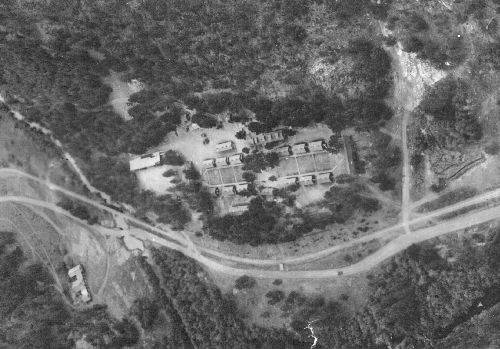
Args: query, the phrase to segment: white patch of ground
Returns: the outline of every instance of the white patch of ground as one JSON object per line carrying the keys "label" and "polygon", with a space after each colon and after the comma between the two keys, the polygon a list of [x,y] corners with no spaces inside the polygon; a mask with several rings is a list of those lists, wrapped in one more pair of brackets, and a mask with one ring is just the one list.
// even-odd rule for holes
{"label": "white patch of ground", "polygon": [[167,165],[152,167],[142,170],[136,172],[136,175],[139,181],[141,188],[146,190],[150,190],[160,195],[167,193],[165,192],[175,185],[170,182],[175,176],[169,177],[164,177],[163,174],[166,171],[170,169],[178,169],[175,167]]}
{"label": "white patch of ground", "polygon": [[110,95],[109,104],[111,104],[116,113],[117,113],[124,119],[129,121],[132,117],[128,113],[128,105],[127,105],[129,97],[134,93],[141,91],[143,89],[143,85],[136,80],[129,82],[122,81],[121,74],[111,71],[110,75],[103,79],[103,82],[112,88],[112,91]]}

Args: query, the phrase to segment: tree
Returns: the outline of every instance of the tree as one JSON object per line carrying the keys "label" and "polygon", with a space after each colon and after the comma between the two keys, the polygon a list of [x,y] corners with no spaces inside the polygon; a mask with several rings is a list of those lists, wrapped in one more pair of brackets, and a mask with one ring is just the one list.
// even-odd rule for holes
{"label": "tree", "polygon": [[236,136],[237,139],[246,139],[246,132],[243,128],[242,130],[238,131],[235,136]]}
{"label": "tree", "polygon": [[284,292],[280,290],[273,290],[266,293],[266,297],[269,299],[268,302],[269,305],[274,305],[278,303],[284,299],[285,297]]}
{"label": "tree", "polygon": [[239,290],[253,288],[256,284],[256,280],[253,278],[246,275],[244,275],[235,280],[235,288]]}
{"label": "tree", "polygon": [[256,178],[255,174],[254,173],[245,171],[242,175],[243,179],[247,182],[254,182]]}
{"label": "tree", "polygon": [[205,113],[197,113],[192,116],[192,122],[198,124],[200,127],[205,128],[209,128],[216,127],[217,125],[217,119],[214,117]]}
{"label": "tree", "polygon": [[168,150],[163,154],[162,159],[162,163],[174,166],[180,166],[184,164],[185,163],[185,159],[183,155],[178,152],[174,150]]}
{"label": "tree", "polygon": [[192,162],[190,164],[183,172],[188,180],[193,181],[197,181],[201,179],[201,175]]}

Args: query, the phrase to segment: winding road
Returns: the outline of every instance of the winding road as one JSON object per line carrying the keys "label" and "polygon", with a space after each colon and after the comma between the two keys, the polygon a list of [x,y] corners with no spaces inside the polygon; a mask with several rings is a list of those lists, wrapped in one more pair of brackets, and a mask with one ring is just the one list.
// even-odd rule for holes
{"label": "winding road", "polygon": [[[74,217],[68,212],[53,203],[22,196],[6,196],[0,197],[0,202],[15,202],[33,206],[42,207],[75,220],[103,234],[119,237],[129,234],[141,240],[147,240],[172,249],[177,250],[194,259],[211,269],[228,274],[238,276],[243,274],[266,278],[327,278],[358,273],[369,270],[382,261],[398,253],[413,244],[461,229],[492,220],[500,217],[500,205],[483,208],[474,211],[428,227],[418,229],[402,234],[372,254],[360,261],[347,267],[323,270],[289,271],[278,271],[280,264],[292,264],[303,263],[327,256],[333,253],[361,243],[389,236],[404,227],[403,222],[389,228],[384,229],[351,241],[312,253],[294,257],[289,257],[277,260],[264,260],[238,257],[207,249],[196,246],[182,232],[160,229],[149,225],[127,214],[118,212],[95,201],[46,181],[14,169],[0,169],[0,176],[19,176],[29,178],[54,190],[83,201],[95,207],[109,212],[115,215],[119,215],[138,226],[127,231],[116,229],[109,229],[99,226],[88,226],[86,222]],[[434,218],[479,204],[489,202],[489,206],[497,203],[490,200],[500,198],[500,188],[422,215],[407,222],[409,227],[414,224],[429,222]],[[246,264],[239,269],[226,264],[236,262]],[[263,270],[257,267],[274,267],[278,270]]]}

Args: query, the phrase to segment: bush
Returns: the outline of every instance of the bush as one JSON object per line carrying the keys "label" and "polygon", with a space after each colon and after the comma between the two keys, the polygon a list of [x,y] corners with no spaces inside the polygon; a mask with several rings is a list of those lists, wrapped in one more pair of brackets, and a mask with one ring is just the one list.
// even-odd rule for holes
{"label": "bush", "polygon": [[195,113],[192,118],[192,122],[198,124],[200,127],[205,128],[209,128],[216,127],[217,125],[217,119],[214,117],[205,113]]}
{"label": "bush", "polygon": [[235,137],[238,139],[246,139],[246,131],[243,129],[241,130],[237,132],[236,131]]}
{"label": "bush", "polygon": [[178,173],[179,172],[173,169],[170,169],[166,171],[161,175],[164,177],[169,177],[176,176]]}
{"label": "bush", "polygon": [[245,171],[242,175],[243,179],[247,182],[254,182],[256,178],[255,174],[254,173]]}
{"label": "bush", "polygon": [[162,157],[162,163],[165,164],[175,166],[180,166],[184,164],[185,163],[185,159],[183,155],[178,152],[174,150],[167,150],[163,156]]}
{"label": "bush", "polygon": [[282,284],[284,282],[280,279],[276,279],[273,281],[273,285],[274,285],[278,286]]}
{"label": "bush", "polygon": [[269,299],[268,302],[269,305],[273,305],[278,303],[283,300],[285,296],[283,291],[279,290],[273,290],[266,293],[266,297]]}
{"label": "bush", "polygon": [[239,290],[253,288],[256,284],[256,280],[250,276],[244,275],[235,280],[235,288]]}

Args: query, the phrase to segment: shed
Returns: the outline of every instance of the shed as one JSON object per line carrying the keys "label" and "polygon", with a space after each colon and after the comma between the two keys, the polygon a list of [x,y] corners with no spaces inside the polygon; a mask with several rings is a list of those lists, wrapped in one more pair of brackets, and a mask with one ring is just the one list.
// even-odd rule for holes
{"label": "shed", "polygon": [[229,163],[228,158],[226,157],[223,157],[215,159],[215,162],[216,166],[221,167],[227,166]]}
{"label": "shed", "polygon": [[234,146],[232,141],[225,141],[227,142],[223,142],[216,144],[216,151],[219,152],[223,152],[227,151],[232,150]]}
{"label": "shed", "polygon": [[226,186],[222,187],[222,193],[226,195],[229,195],[236,194],[236,186],[232,185],[228,186]]}
{"label": "shed", "polygon": [[299,182],[298,177],[291,177],[289,178],[285,178],[280,180],[280,183],[286,186],[291,185],[297,184]]}
{"label": "shed", "polygon": [[160,152],[154,152],[156,153],[147,154],[131,159],[129,163],[130,165],[130,171],[135,171],[155,166],[159,164],[160,164]]}
{"label": "shed", "polygon": [[318,174],[317,178],[317,182],[321,184],[325,183],[329,183],[333,182],[333,173],[329,172],[325,173],[322,173]]}
{"label": "shed", "polygon": [[241,164],[243,159],[243,154],[239,153],[241,154],[235,154],[228,157],[229,164],[233,165],[236,164]]}
{"label": "shed", "polygon": [[68,275],[70,279],[71,287],[71,294],[73,299],[75,303],[89,303],[92,299],[90,293],[87,287],[82,266],[77,264],[76,266],[68,270]]}
{"label": "shed", "polygon": [[306,176],[300,177],[300,184],[304,186],[310,186],[315,184],[315,177],[310,175],[308,176]]}
{"label": "shed", "polygon": [[302,154],[307,152],[306,147],[307,147],[306,143],[299,143],[301,144],[296,144],[292,146],[292,150],[294,154]]}
{"label": "shed", "polygon": [[236,192],[238,193],[242,191],[248,190],[248,183],[240,183],[235,186],[236,188]]}
{"label": "shed", "polygon": [[310,151],[312,152],[316,152],[325,150],[327,144],[325,140],[318,140],[316,141],[310,142],[308,145]]}
{"label": "shed", "polygon": [[204,161],[203,159],[202,166],[204,168],[210,168],[215,167],[216,163],[215,164],[215,159],[205,159]]}
{"label": "shed", "polygon": [[292,150],[291,146],[286,146],[278,148],[277,147],[276,152],[282,157],[286,157],[292,155]]}

